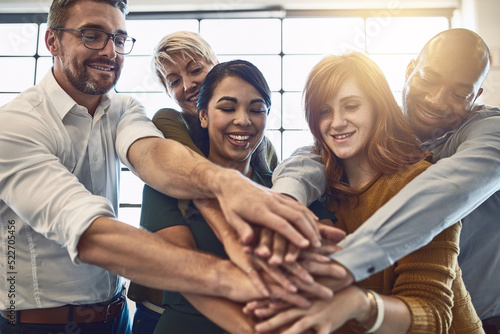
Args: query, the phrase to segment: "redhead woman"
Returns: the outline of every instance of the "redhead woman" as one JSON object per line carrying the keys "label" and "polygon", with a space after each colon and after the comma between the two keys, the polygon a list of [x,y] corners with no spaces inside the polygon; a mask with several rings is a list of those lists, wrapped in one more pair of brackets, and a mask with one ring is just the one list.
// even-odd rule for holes
{"label": "redhead woman", "polygon": [[[408,123],[396,102],[383,74],[373,61],[359,53],[348,53],[342,56],[328,56],[318,63],[309,75],[304,92],[306,118],[315,140],[315,149],[322,157],[328,179],[328,190],[324,197],[326,205],[338,218],[337,226],[348,234],[353,232],[381,206],[430,165],[426,160],[428,155],[419,149]],[[391,267],[339,292],[330,300],[316,300],[309,309],[289,308],[258,325],[257,329],[262,332],[288,327],[283,333],[300,333],[310,328],[319,333],[453,333],[482,333],[480,323],[463,284],[457,262],[459,238],[461,223],[457,223],[441,233],[426,246],[402,259]]]}

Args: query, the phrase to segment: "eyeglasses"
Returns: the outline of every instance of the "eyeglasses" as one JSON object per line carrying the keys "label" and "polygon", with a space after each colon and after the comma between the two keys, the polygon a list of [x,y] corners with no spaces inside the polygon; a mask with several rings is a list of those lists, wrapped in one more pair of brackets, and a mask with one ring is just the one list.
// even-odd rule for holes
{"label": "eyeglasses", "polygon": [[116,53],[123,55],[129,54],[132,50],[136,40],[126,34],[110,34],[100,30],[94,29],[81,29],[83,30],[64,28],[51,28],[54,30],[67,31],[71,31],[80,32],[82,35],[82,41],[85,47],[92,50],[103,50],[106,46],[110,38],[111,38],[114,43]]}

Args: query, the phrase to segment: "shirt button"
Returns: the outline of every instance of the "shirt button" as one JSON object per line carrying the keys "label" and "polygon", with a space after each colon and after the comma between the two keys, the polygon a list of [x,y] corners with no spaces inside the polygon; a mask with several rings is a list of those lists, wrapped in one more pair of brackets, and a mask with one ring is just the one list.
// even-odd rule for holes
{"label": "shirt button", "polygon": [[97,155],[94,155],[93,158],[94,161],[97,161],[98,159]]}
{"label": "shirt button", "polygon": [[375,271],[375,267],[371,266],[367,269],[367,271],[369,274],[373,274]]}

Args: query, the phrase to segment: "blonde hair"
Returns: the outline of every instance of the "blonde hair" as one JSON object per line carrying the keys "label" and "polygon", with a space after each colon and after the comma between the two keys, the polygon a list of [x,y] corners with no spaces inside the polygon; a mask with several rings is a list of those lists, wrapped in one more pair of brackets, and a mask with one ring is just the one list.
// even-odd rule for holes
{"label": "blonde hair", "polygon": [[168,61],[174,63],[173,56],[175,54],[190,58],[197,57],[202,58],[207,61],[208,64],[214,66],[218,63],[217,57],[211,47],[199,34],[188,31],[178,31],[163,37],[156,47],[153,53],[153,58],[152,65],[154,73],[165,89],[166,89],[165,76],[163,64],[164,61]]}

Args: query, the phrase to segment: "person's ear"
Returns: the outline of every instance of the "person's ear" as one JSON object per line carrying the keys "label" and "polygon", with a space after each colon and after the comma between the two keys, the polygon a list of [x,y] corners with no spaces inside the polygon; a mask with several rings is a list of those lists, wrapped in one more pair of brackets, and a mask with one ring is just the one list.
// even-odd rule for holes
{"label": "person's ear", "polygon": [[408,80],[408,79],[412,73],[415,69],[416,65],[416,63],[414,59],[412,59],[408,65],[406,69],[406,76],[405,81]]}
{"label": "person's ear", "polygon": [[203,128],[208,128],[208,118],[207,114],[206,109],[200,109],[199,112],[199,117],[202,129]]}
{"label": "person's ear", "polygon": [[60,44],[59,40],[56,35],[56,31],[52,29],[48,28],[46,31],[45,36],[45,43],[48,50],[51,54],[53,56],[58,56],[59,54]]}

